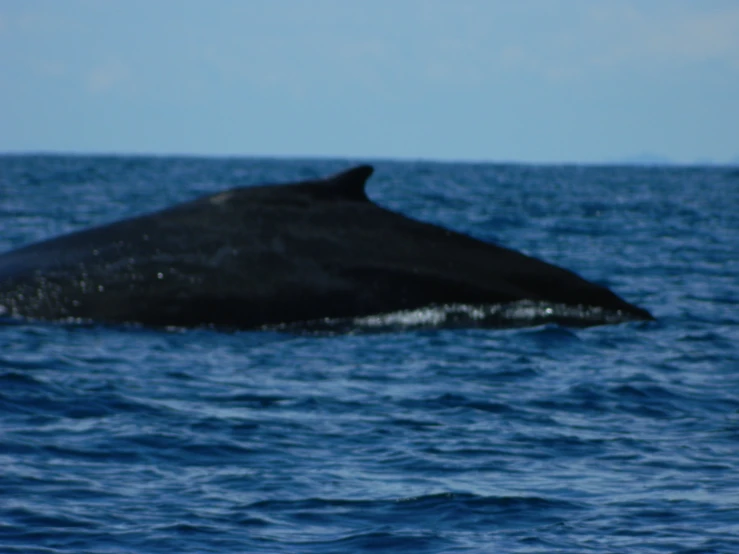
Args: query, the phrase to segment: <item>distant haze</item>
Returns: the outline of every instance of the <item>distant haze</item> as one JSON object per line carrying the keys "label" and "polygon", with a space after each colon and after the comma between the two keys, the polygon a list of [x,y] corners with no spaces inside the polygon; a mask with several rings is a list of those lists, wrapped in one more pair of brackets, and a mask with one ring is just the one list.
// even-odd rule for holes
{"label": "distant haze", "polygon": [[735,0],[586,0],[554,1],[436,0],[217,0],[120,0],[101,2],[88,0],[0,0],[0,152],[65,152],[428,159],[564,163],[739,163],[739,3]]}

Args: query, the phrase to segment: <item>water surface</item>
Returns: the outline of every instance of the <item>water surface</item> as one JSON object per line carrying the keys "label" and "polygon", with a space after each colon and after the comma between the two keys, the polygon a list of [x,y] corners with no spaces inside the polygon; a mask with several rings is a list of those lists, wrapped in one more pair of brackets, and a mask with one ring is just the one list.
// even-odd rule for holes
{"label": "water surface", "polygon": [[[1,320],[0,333],[0,551],[66,553],[309,552],[739,552],[739,171],[728,168],[644,168],[378,162],[367,193],[383,206],[520,250],[573,270],[653,312],[659,321],[577,329],[552,325],[508,330],[426,328],[342,334],[298,334],[278,331],[232,332],[47,324]],[[349,167],[351,161],[126,157],[2,156],[0,160],[0,252],[59,234],[139,214],[231,187],[322,176]]]}

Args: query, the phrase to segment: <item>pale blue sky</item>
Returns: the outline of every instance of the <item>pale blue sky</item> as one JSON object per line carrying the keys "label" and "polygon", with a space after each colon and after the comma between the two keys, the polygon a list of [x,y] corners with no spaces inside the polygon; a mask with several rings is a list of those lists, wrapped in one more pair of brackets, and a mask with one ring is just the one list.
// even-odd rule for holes
{"label": "pale blue sky", "polygon": [[739,162],[739,0],[516,0],[63,0],[0,0],[0,152],[48,151],[59,152],[378,158],[544,162],[610,162],[648,153],[683,162]]}

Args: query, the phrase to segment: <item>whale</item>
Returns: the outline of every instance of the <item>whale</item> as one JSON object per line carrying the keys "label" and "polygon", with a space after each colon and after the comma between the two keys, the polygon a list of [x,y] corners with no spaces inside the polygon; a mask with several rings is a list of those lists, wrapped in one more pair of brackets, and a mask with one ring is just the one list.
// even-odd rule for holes
{"label": "whale", "polygon": [[654,319],[648,311],[629,303],[604,286],[589,281],[568,270],[511,249],[388,210],[369,199],[365,186],[374,169],[369,165],[361,165],[325,178],[279,184],[256,185],[230,189],[151,213],[106,224],[28,245],[0,255],[0,317],[50,321],[86,321],[104,324],[134,324],[156,327],[190,327],[205,326],[244,329],[308,325],[312,322],[353,321],[384,314],[436,308],[455,314],[465,313],[464,324],[503,326],[523,321],[535,324],[536,318],[500,317],[516,307],[533,307],[555,323],[586,325]]}

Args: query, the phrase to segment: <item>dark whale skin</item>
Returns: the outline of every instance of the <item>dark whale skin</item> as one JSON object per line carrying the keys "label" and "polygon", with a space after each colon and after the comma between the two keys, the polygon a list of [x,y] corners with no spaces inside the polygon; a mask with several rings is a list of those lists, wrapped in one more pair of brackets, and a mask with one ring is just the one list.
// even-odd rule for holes
{"label": "dark whale skin", "polygon": [[332,318],[348,318],[446,304],[505,304],[524,300],[603,309],[619,315],[619,320],[652,320],[650,313],[625,301],[608,289],[585,280],[574,273],[520,253],[433,225],[416,221],[376,205],[366,197],[365,184],[374,169],[366,164],[325,179],[295,183],[237,188],[149,214],[61,236],[0,255],[0,312],[5,316],[50,320],[82,319],[97,322],[189,327],[207,325],[246,329]]}

